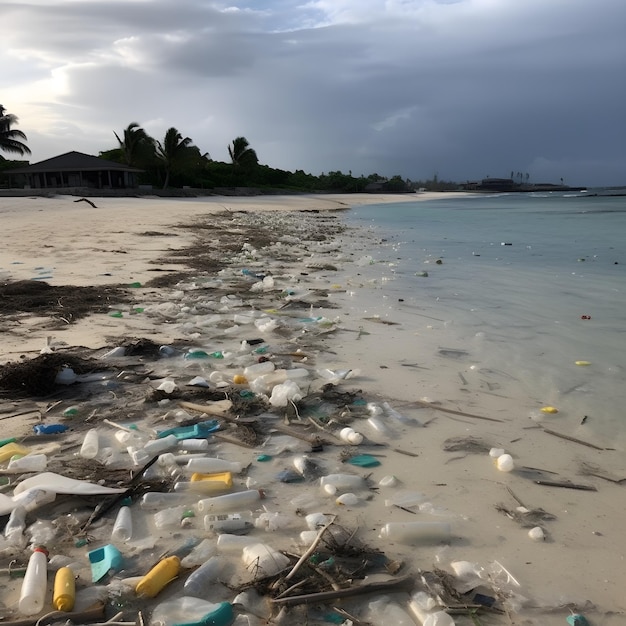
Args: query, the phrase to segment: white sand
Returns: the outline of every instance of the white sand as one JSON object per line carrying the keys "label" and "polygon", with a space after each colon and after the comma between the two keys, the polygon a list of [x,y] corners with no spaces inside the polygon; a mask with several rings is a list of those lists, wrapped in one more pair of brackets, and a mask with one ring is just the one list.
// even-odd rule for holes
{"label": "white sand", "polygon": [[[358,388],[375,401],[387,401],[404,415],[429,423],[426,428],[396,424],[386,436],[362,426],[363,433],[374,440],[420,455],[414,458],[382,448],[383,464],[372,471],[373,481],[394,474],[401,482],[400,488],[382,489],[373,499],[346,510],[324,501],[319,506],[339,513],[344,524],[358,524],[365,540],[383,549],[388,556],[405,560],[407,570],[431,569],[438,556],[443,559],[437,565],[446,569],[451,560],[468,560],[484,566],[496,560],[506,566],[521,583],[518,593],[528,599],[526,608],[510,624],[562,625],[569,611],[543,612],[534,607],[594,603],[583,611],[593,624],[608,626],[623,624],[626,607],[621,589],[626,578],[626,543],[620,520],[624,504],[623,486],[575,473],[581,460],[599,465],[614,475],[625,475],[621,452],[599,451],[543,433],[527,417],[533,406],[510,382],[450,359],[432,359],[436,346],[447,345],[445,322],[420,318],[399,305],[382,309],[352,263],[334,274],[327,273],[325,282],[338,283],[331,300],[342,308],[325,312],[329,317],[340,318],[343,330],[332,336],[332,352],[317,356],[317,366],[360,370],[360,375],[341,384],[345,389]],[[359,204],[411,201],[431,195],[369,196],[299,196],[244,198],[213,198],[177,201],[157,199],[95,199],[96,209],[71,197],[43,198],[0,198],[2,245],[0,249],[0,272],[14,280],[50,275],[50,285],[94,285],[143,283],[154,277],[151,262],[169,250],[188,246],[195,235],[177,227],[212,211],[254,211],[331,210]],[[95,349],[107,346],[107,336],[142,336],[165,344],[178,338],[175,329],[140,317],[115,320],[99,314],[52,333],[54,340]],[[577,482],[596,485],[597,492],[542,487],[519,475],[498,472],[488,456],[442,451],[445,439],[473,435],[511,452],[517,465],[550,469]],[[426,546],[417,550],[378,539],[378,531],[385,522],[417,520],[452,519],[454,540],[449,548]],[[2,337],[0,362],[38,354],[50,333],[42,320],[26,321]],[[497,503],[516,508],[508,487],[530,508],[543,508],[558,518],[543,525],[549,532],[548,541],[536,543],[528,538],[527,531],[495,509]],[[384,500],[401,490],[423,492],[436,511],[417,515],[384,506]],[[425,397],[451,409],[502,420],[494,422],[415,407],[409,403]],[[255,478],[261,486],[286,464],[277,458],[270,468],[259,467]],[[6,436],[23,434],[30,422],[20,419],[4,421]],[[289,504],[270,486],[270,510],[289,510]],[[250,461],[244,450],[227,450],[226,455]],[[360,255],[358,239],[345,238],[345,245],[355,245],[355,259]],[[388,325],[365,319],[378,315],[399,325]],[[486,381],[498,385],[497,393],[491,393]],[[488,623],[509,624],[505,616]],[[148,230],[164,235],[140,237]],[[346,467],[339,464],[328,471],[344,471]]]}

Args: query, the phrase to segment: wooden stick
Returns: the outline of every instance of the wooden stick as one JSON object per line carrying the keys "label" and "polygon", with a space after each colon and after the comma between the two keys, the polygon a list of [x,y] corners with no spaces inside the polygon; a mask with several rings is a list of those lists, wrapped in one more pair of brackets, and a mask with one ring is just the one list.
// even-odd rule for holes
{"label": "wooden stick", "polygon": [[454,410],[441,407],[432,403],[419,400],[414,401],[410,404],[416,404],[425,408],[430,408],[438,411],[445,412],[451,414],[463,416],[472,418],[495,422],[502,422],[505,420],[483,416],[473,414],[461,411]]}
{"label": "wooden stick", "polygon": [[310,603],[323,603],[328,600],[333,600],[338,598],[351,597],[370,593],[387,592],[392,592],[414,584],[415,576],[406,576],[399,579],[395,579],[358,585],[339,590],[333,590],[283,598],[278,598],[270,600],[273,604],[285,606],[293,606]]}
{"label": "wooden stick", "polygon": [[592,448],[598,450],[604,451],[607,448],[600,447],[594,444],[575,438],[571,436],[554,431],[546,428],[542,428],[543,431],[554,436],[570,441]]}
{"label": "wooden stick", "polygon": [[300,558],[285,578],[286,581],[291,579],[302,565],[309,557],[315,550],[317,546],[321,540],[323,535],[328,528],[333,524],[336,518],[336,515],[333,515],[331,520],[328,521],[319,531],[316,537],[309,548],[306,551]]}
{"label": "wooden stick", "polygon": [[572,483],[568,481],[563,482],[555,481],[540,480],[536,480],[535,483],[539,485],[566,488],[589,491],[597,491],[596,487],[591,485],[587,485]]}

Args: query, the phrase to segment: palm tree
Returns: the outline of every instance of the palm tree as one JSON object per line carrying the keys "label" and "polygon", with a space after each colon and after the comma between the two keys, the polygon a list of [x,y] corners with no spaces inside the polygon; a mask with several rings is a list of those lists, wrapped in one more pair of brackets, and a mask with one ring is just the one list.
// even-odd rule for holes
{"label": "palm tree", "polygon": [[154,152],[154,139],[150,137],[138,123],[132,122],[123,132],[123,140],[114,132],[115,137],[118,141],[124,163],[129,166],[137,166]]}
{"label": "palm tree", "polygon": [[19,139],[27,140],[27,137],[21,130],[11,129],[11,126],[17,123],[18,119],[15,115],[6,113],[4,106],[0,105],[0,150],[10,153],[22,155],[27,154],[31,154],[31,150]]}
{"label": "palm tree", "polygon": [[233,166],[250,166],[258,164],[258,158],[254,149],[250,148],[248,140],[244,137],[237,137],[228,148],[229,155]]}
{"label": "palm tree", "polygon": [[163,143],[157,141],[157,146],[156,153],[157,157],[162,163],[164,167],[166,175],[163,189],[167,188],[172,170],[176,167],[176,165],[181,163],[186,154],[187,150],[193,142],[189,137],[183,138],[176,128],[172,127],[166,131]]}

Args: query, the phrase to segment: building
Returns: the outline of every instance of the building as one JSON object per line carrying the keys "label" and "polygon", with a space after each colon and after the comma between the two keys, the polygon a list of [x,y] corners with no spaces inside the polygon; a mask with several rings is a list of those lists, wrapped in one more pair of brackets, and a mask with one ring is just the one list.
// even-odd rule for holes
{"label": "building", "polygon": [[26,187],[37,189],[86,188],[95,189],[120,189],[137,188],[138,184],[137,176],[142,170],[97,157],[73,151],[24,167],[8,170],[4,172],[12,178],[22,176],[26,178]]}

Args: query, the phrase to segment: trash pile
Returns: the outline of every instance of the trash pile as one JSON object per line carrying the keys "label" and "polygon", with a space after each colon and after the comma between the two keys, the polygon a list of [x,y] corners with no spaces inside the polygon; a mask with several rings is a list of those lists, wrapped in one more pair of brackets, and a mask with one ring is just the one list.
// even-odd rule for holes
{"label": "trash pile", "polygon": [[[3,398],[43,398],[47,405],[29,436],[0,440],[0,516],[0,576],[3,580],[0,613],[4,625],[62,622],[154,625],[365,624],[448,626],[457,624],[505,623],[525,603],[517,578],[497,561],[482,564],[460,561],[415,569],[386,556],[382,547],[393,541],[408,550],[455,541],[450,523],[438,516],[380,525],[378,546],[364,542],[360,528],[370,502],[387,494],[392,506],[410,511],[416,503],[391,474],[374,483],[368,470],[381,464],[381,452],[398,444],[388,436],[390,424],[422,429],[421,421],[393,407],[393,400],[370,396],[350,386],[360,378],[358,369],[329,369],[324,363],[330,335],[342,332],[341,322],[331,317],[327,272],[343,259],[333,217],[280,216],[267,217],[266,230],[276,234],[260,249],[245,240],[216,274],[186,276],[169,290],[135,290],[136,302],[113,302],[108,310],[114,317],[143,316],[152,326],[168,325],[180,338],[164,346],[147,339],[122,338],[97,351],[48,342],[39,356],[0,367],[0,393]],[[502,512],[534,525],[551,518],[546,512],[515,513],[503,508]],[[254,224],[250,215],[233,214],[229,226],[233,230]],[[491,453],[506,472],[513,459],[500,450]],[[477,443],[480,452],[490,451],[490,445]],[[363,432],[377,433],[375,442]]]}

